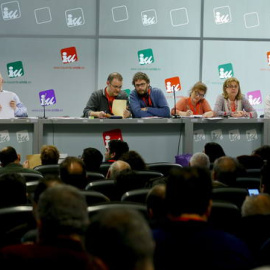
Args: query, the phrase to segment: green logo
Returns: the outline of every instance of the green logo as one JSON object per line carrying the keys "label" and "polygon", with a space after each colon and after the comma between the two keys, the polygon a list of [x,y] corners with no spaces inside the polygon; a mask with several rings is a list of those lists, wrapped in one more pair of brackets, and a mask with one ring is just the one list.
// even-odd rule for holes
{"label": "green logo", "polygon": [[17,61],[17,62],[8,63],[7,66],[7,70],[9,78],[13,78],[22,77],[24,75],[24,71],[22,62],[21,61]]}
{"label": "green logo", "polygon": [[222,79],[226,79],[234,76],[233,67],[231,63],[229,63],[227,64],[220,65],[218,66],[219,78]]}
{"label": "green logo", "polygon": [[140,65],[144,65],[151,64],[154,62],[154,57],[152,49],[144,49],[146,50],[142,50],[138,51],[138,60]]}

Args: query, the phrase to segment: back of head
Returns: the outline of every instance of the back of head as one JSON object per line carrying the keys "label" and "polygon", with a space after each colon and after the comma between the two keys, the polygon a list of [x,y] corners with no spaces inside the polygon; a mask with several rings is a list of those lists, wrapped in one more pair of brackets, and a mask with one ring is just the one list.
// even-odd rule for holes
{"label": "back of head", "polygon": [[190,164],[190,166],[194,166],[201,167],[209,169],[210,167],[210,162],[209,158],[206,154],[202,152],[197,152],[199,153],[194,153],[191,157],[189,162]]}
{"label": "back of head", "polygon": [[213,167],[213,170],[214,180],[217,180],[229,186],[235,186],[236,182],[236,179],[239,175],[240,167],[238,162],[237,159],[228,156],[224,156],[215,160]]}
{"label": "back of head", "polygon": [[141,214],[135,210],[131,209],[120,208],[118,209],[109,209],[102,211],[92,219],[86,235],[86,247],[90,254],[102,260],[107,267],[106,269],[115,270],[140,270],[153,269],[152,260],[154,248],[154,244],[149,226]]}
{"label": "back of head", "polygon": [[19,174],[17,173],[7,173],[9,174],[4,174],[0,176],[0,206],[1,208],[14,206],[23,205],[27,203],[27,193],[26,189],[25,178]]}
{"label": "back of head", "polygon": [[179,169],[174,169],[168,177],[167,185],[166,190],[166,196],[165,200],[167,205],[168,213],[174,216],[179,216],[182,214],[195,214],[202,215],[206,213],[208,209],[209,203],[211,199],[212,189],[212,182],[209,170],[203,168],[195,167],[184,167]]}
{"label": "back of head", "polygon": [[131,150],[123,154],[122,155],[120,158],[121,160],[126,161],[130,165],[132,170],[146,170],[147,168],[147,166],[144,160],[141,155],[137,152],[133,150]]}
{"label": "back of head", "polygon": [[263,193],[267,193],[270,194],[270,162],[266,162],[263,166],[261,170],[261,190]]}
{"label": "back of head", "polygon": [[270,195],[265,193],[261,193],[257,195],[247,196],[244,201],[241,208],[241,213],[243,217],[247,216],[258,215],[270,215]]}
{"label": "back of head", "polygon": [[205,144],[204,149],[204,153],[207,154],[210,160],[210,163],[212,163],[218,158],[226,155],[221,145],[215,142],[209,142]]}
{"label": "back of head", "polygon": [[101,152],[98,149],[90,147],[88,148],[86,148],[83,150],[82,159],[85,165],[87,171],[98,172],[101,164],[103,160],[103,156]]}
{"label": "back of head", "polygon": [[18,156],[16,150],[12,147],[10,146],[8,146],[4,148],[0,151],[0,159],[2,167],[4,167],[9,164],[15,162],[18,158]]}
{"label": "back of head", "polygon": [[84,189],[87,183],[86,170],[85,166],[83,162],[80,158],[72,156],[67,156],[61,163],[59,167],[60,171],[60,177],[61,179],[64,183],[72,185],[80,189]]}
{"label": "back of head", "polygon": [[237,156],[237,159],[240,164],[246,169],[261,169],[264,164],[264,162],[262,158],[260,156],[256,155],[239,155],[241,156]]}
{"label": "back of head", "polygon": [[260,147],[259,147],[254,150],[252,154],[255,155],[257,155],[261,157],[264,161],[269,161],[270,163],[270,145],[264,145]]}
{"label": "back of head", "polygon": [[59,150],[53,145],[43,145],[41,148],[41,152],[40,157],[42,165],[58,164],[59,159],[60,155]]}
{"label": "back of head", "polygon": [[114,139],[116,140],[110,140],[108,144],[108,146],[110,153],[115,153],[114,160],[118,160],[121,156],[124,153],[129,151],[129,147],[126,141],[118,140]]}
{"label": "back of head", "polygon": [[110,166],[108,170],[108,172],[106,178],[109,179],[115,180],[118,176],[120,174],[125,171],[131,171],[131,167],[130,166],[127,162],[120,160],[115,160]]}
{"label": "back of head", "polygon": [[63,184],[59,184],[48,188],[41,194],[38,202],[37,213],[37,217],[41,224],[39,233],[41,241],[49,241],[54,239],[60,236],[83,235],[84,234],[89,223],[87,208],[87,205],[84,197],[77,188],[72,186]]}

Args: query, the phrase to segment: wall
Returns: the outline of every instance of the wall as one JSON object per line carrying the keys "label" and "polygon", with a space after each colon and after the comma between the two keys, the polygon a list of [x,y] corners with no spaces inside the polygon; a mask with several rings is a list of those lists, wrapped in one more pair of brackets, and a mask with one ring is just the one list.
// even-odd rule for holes
{"label": "wall", "polygon": [[[39,93],[50,89],[54,90],[55,98],[50,102],[55,104],[46,107],[46,116],[69,116],[80,117],[88,99],[93,91],[104,86],[109,72],[119,71],[124,77],[123,89],[133,90],[131,82],[135,72],[144,71],[150,76],[151,85],[163,89],[171,107],[175,104],[169,87],[166,91],[166,83],[173,78],[180,81],[176,94],[177,98],[188,95],[190,89],[196,81],[201,80],[207,84],[208,88],[207,98],[213,108],[216,96],[222,91],[222,85],[226,76],[235,76],[240,80],[242,92],[250,98],[260,116],[263,112],[263,101],[268,92],[270,64],[267,55],[270,50],[269,39],[270,17],[270,0],[262,0],[146,0],[18,0],[14,1],[0,0],[1,7],[0,24],[0,70],[6,82],[3,88],[16,92],[28,108],[29,116],[43,116]],[[72,56],[65,62],[63,51]],[[149,59],[138,60],[141,53]],[[18,72],[10,72],[9,67]],[[177,86],[177,81],[171,82]],[[223,68],[224,73],[219,72]]]}

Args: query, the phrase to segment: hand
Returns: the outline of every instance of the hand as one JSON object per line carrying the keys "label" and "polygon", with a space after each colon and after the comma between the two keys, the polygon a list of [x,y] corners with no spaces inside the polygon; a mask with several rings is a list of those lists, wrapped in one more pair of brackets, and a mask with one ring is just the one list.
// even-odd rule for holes
{"label": "hand", "polygon": [[210,118],[214,116],[214,112],[212,111],[207,111],[209,112],[206,112],[201,116],[205,118]]}
{"label": "hand", "polygon": [[100,118],[106,118],[109,116],[103,111],[99,111],[101,112],[97,112],[97,117]]}
{"label": "hand", "polygon": [[2,110],[2,106],[0,104],[0,112]]}
{"label": "hand", "polygon": [[131,115],[130,111],[126,109],[127,110],[124,110],[123,114],[123,118],[127,118],[131,116]]}
{"label": "hand", "polygon": [[243,117],[244,116],[244,112],[242,111],[235,111],[237,112],[232,112],[231,115],[233,117]]}
{"label": "hand", "polygon": [[191,110],[187,110],[186,112],[186,116],[194,115],[193,114],[193,112]]}
{"label": "hand", "polygon": [[141,108],[141,111],[147,111],[147,107],[143,107],[145,108]]}
{"label": "hand", "polygon": [[11,102],[10,100],[10,106],[14,111],[16,108],[16,103],[13,99]]}
{"label": "hand", "polygon": [[30,168],[29,160],[25,160],[23,164],[23,168]]}

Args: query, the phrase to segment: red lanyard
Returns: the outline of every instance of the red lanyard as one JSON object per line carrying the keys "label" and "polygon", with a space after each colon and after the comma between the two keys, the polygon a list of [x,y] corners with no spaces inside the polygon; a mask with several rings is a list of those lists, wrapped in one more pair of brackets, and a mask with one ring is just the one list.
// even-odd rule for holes
{"label": "red lanyard", "polygon": [[150,97],[150,93],[151,91],[149,87],[148,92],[148,93],[147,97],[142,97],[142,99],[146,105],[146,107],[152,107],[152,102]]}

